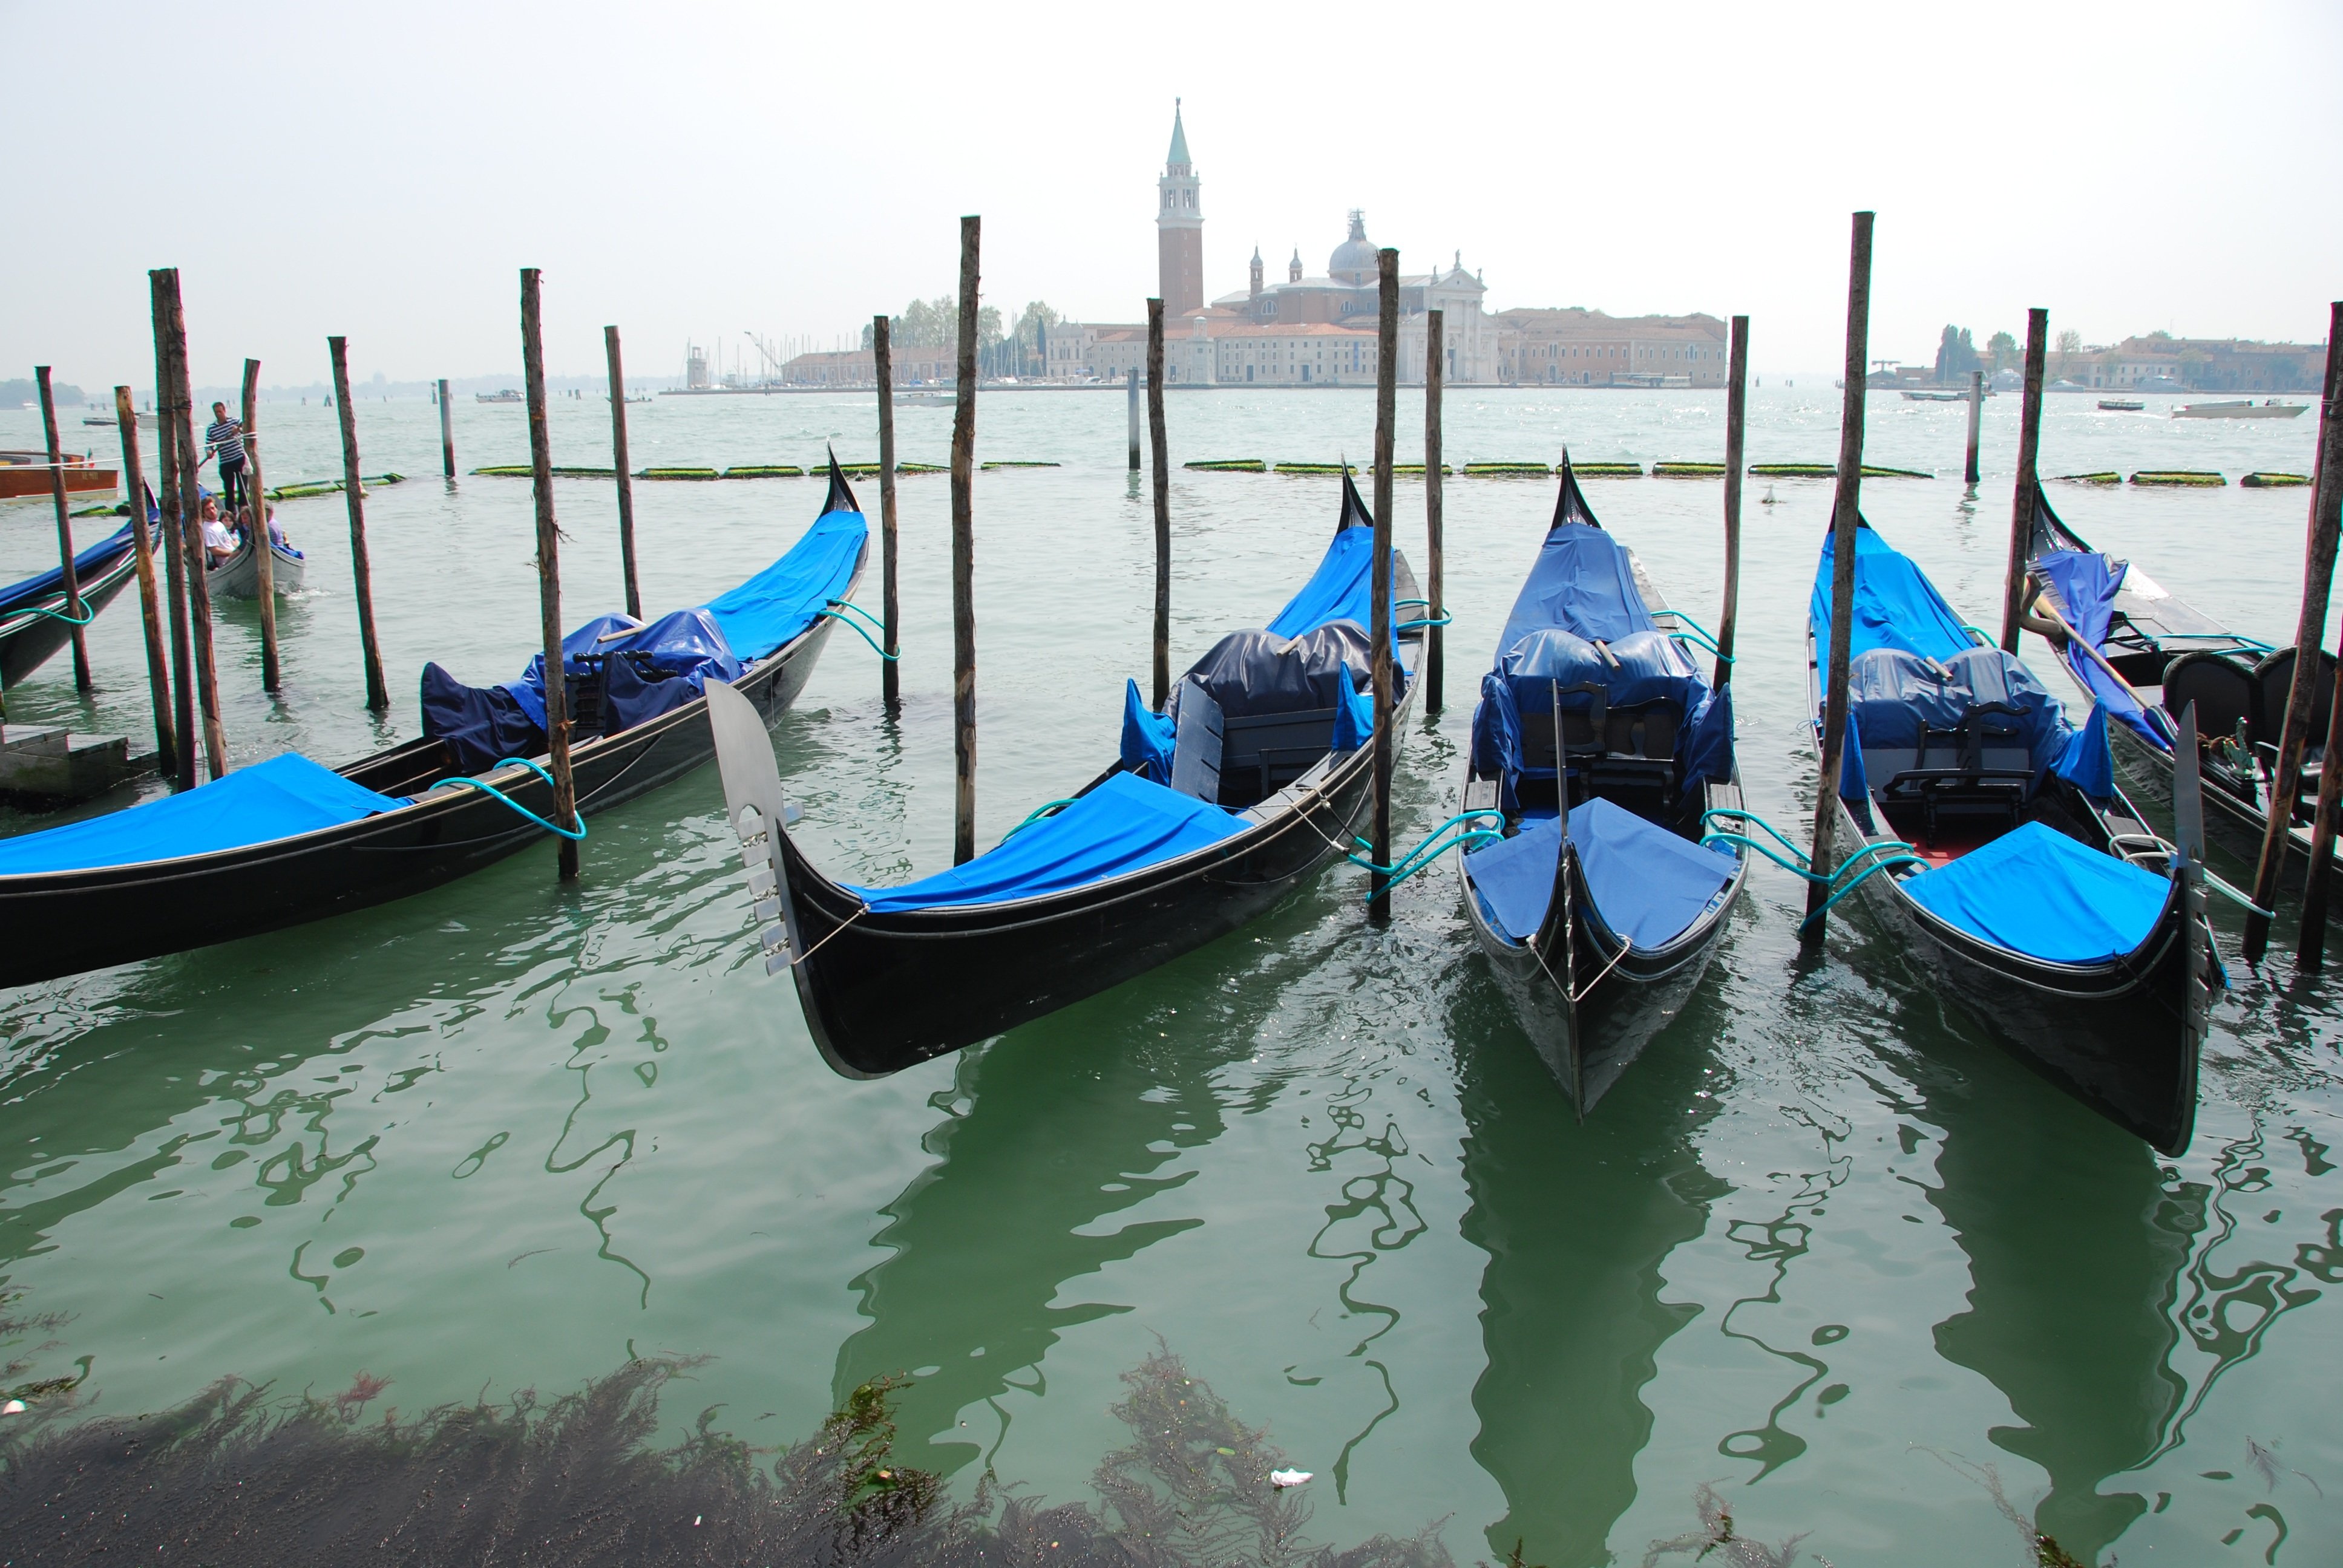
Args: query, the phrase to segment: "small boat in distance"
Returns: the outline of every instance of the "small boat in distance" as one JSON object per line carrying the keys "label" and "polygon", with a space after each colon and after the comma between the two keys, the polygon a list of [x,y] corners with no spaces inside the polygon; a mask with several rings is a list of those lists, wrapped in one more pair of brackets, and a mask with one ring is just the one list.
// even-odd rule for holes
{"label": "small boat in distance", "polygon": [[[118,428],[118,420],[112,415],[104,416],[91,415],[83,417],[82,424],[86,427]],[[159,415],[147,412],[138,412],[134,415],[137,428],[144,430],[159,429]]]}
{"label": "small boat in distance", "polygon": [[482,404],[519,404],[525,400],[521,392],[511,388],[505,388],[495,392],[476,394],[476,401]]}
{"label": "small boat in distance", "polygon": [[1926,402],[1966,402],[1970,395],[1966,391],[1952,389],[1907,389],[1903,390],[1902,396],[1907,400]]}
{"label": "small boat in distance", "polygon": [[2258,405],[2247,398],[2229,401],[2183,405],[2171,410],[2172,418],[2290,418],[2307,412],[2308,405],[2281,403],[2275,399],[2266,399]]}
{"label": "small boat in distance", "polygon": [[[45,496],[51,494],[49,461],[45,451],[0,450],[0,498]],[[114,490],[119,482],[116,469],[98,466],[92,458],[65,454],[62,465],[68,494]]]}
{"label": "small boat in distance", "polygon": [[[213,595],[250,600],[258,598],[257,558],[250,536],[239,530],[236,550],[227,559],[207,569],[206,581]],[[303,587],[306,565],[304,553],[287,543],[271,542],[271,584],[274,593],[279,597],[297,593]]]}
{"label": "small boat in distance", "polygon": [[2097,408],[2102,411],[2135,412],[2144,410],[2145,403],[2138,399],[2106,398],[2097,401]]}

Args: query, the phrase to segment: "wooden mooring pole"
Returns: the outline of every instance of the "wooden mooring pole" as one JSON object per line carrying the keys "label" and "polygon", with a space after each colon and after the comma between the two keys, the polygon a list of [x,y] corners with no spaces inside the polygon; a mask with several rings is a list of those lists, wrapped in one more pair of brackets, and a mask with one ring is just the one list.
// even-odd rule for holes
{"label": "wooden mooring pole", "polygon": [[961,218],[955,413],[950,457],[955,769],[954,864],[964,863],[975,857],[975,774],[977,756],[976,658],[972,596],[973,519],[973,447],[976,417],[980,217],[966,215]]}
{"label": "wooden mooring pole", "polygon": [[1139,473],[1141,466],[1141,406],[1140,372],[1134,367],[1127,372],[1127,406],[1129,470],[1133,474]]}
{"label": "wooden mooring pole", "polygon": [[2047,310],[2029,308],[2019,445],[2016,465],[2009,552],[2006,565],[2000,648],[2011,654],[2018,652],[2027,561],[2031,540],[2047,342]]}
{"label": "wooden mooring pole", "polygon": [[123,477],[134,520],[134,557],[138,581],[150,687],[156,718],[157,771],[167,778],[176,773],[177,744],[172,719],[165,629],[158,596],[136,419],[129,386],[118,385],[114,388],[116,419],[123,447]]}
{"label": "wooden mooring pole", "polygon": [[65,597],[65,614],[70,618],[70,636],[76,690],[86,695],[94,689],[85,636],[83,602],[79,594],[63,456],[55,411],[51,382],[51,366],[36,366],[35,376],[45,437],[47,459],[61,559],[62,585]]}
{"label": "wooden mooring pole", "polygon": [[196,465],[190,457],[199,450],[196,437],[182,301],[176,269],[165,269],[165,347],[166,387],[164,418],[174,424],[180,527],[193,647],[196,698],[201,717],[205,760],[209,776],[216,780],[227,771],[226,741],[218,697],[207,563],[200,517],[200,496]]}
{"label": "wooden mooring pole", "polygon": [[[1393,769],[1393,721],[1395,706],[1392,648],[1393,633],[1392,519],[1399,306],[1398,250],[1386,246],[1378,252],[1379,311],[1376,407],[1373,483],[1373,503],[1371,655],[1374,727],[1371,743],[1373,799],[1371,859],[1376,867],[1391,867],[1391,783]],[[1368,918],[1376,925],[1390,920],[1390,882],[1383,872],[1372,872]]]}
{"label": "wooden mooring pole", "polygon": [[[2338,552],[2338,506],[2343,506],[2343,300],[2332,304],[2301,605],[2295,640],[2296,659],[2271,784],[2267,798],[2268,818],[2252,891],[2252,902],[2265,910],[2275,907],[2299,790],[2302,759],[2318,680],[2331,582]],[[2248,910],[2240,947],[2248,964],[2259,963],[2267,949],[2270,920]]]}
{"label": "wooden mooring pole", "polygon": [[332,336],[328,340],[343,456],[346,503],[350,529],[353,572],[361,640],[367,709],[377,711],[387,710],[389,703],[372,611],[370,564],[366,538],[359,457],[354,410],[349,395],[346,337]]}
{"label": "wooden mooring pole", "polygon": [[443,451],[443,467],[445,479],[452,482],[458,477],[452,433],[452,421],[447,378],[441,378],[436,383]]}
{"label": "wooden mooring pole", "polygon": [[[2338,796],[2343,796],[2343,766],[2321,768],[2298,936],[2297,962],[2299,969],[2315,971],[2322,968],[2332,859],[2335,848]],[[2343,759],[2343,664],[2339,664],[2330,697],[2330,708],[2323,756]]]}
{"label": "wooden mooring pole", "polygon": [[1980,457],[1982,407],[1984,397],[1984,377],[1981,369],[1971,372],[1971,384],[1968,399],[1965,478],[1966,485],[1975,486],[1981,482]]}
{"label": "wooden mooring pole", "polygon": [[1734,316],[1730,321],[1724,488],[1725,556],[1723,598],[1715,638],[1717,650],[1714,683],[1720,691],[1729,684],[1733,669],[1741,552],[1741,529],[1747,403],[1748,317]]}
{"label": "wooden mooring pole", "polygon": [[247,459],[246,490],[252,519],[262,648],[263,690],[273,694],[281,689],[281,674],[274,588],[274,556],[266,516],[266,487],[256,431],[257,382],[261,362],[248,357],[245,362],[240,413]]}
{"label": "wooden mooring pole", "polygon": [[1426,313],[1424,481],[1426,491],[1427,554],[1428,574],[1424,656],[1425,712],[1436,713],[1442,710],[1444,672],[1444,588],[1443,573],[1443,410],[1444,378],[1444,311],[1433,308]]}
{"label": "wooden mooring pole", "polygon": [[[520,268],[521,327],[538,552],[548,768],[553,779],[551,820],[574,830],[578,825],[570,754],[570,720],[567,711],[566,663],[563,653],[558,552],[559,537],[553,499],[546,380],[541,339],[539,268]],[[577,840],[563,836],[558,849],[558,879],[574,881],[579,869]]]}
{"label": "wooden mooring pole", "polygon": [[[1825,715],[1810,870],[1826,878],[1836,865],[1833,843],[1847,712],[1856,533],[1864,437],[1867,327],[1874,214],[1863,210],[1853,214],[1841,438],[1833,514],[1834,564],[1832,613]],[[1823,910],[1832,889],[1820,881],[1809,883],[1806,920],[1801,927],[1802,940],[1817,940],[1825,928]]]}
{"label": "wooden mooring pole", "polygon": [[900,709],[898,546],[898,512],[891,361],[891,322],[882,313],[873,318],[874,374],[878,397],[882,573],[882,706],[891,715]]}
{"label": "wooden mooring pole", "polygon": [[1170,696],[1169,640],[1171,552],[1167,433],[1164,408],[1164,306],[1161,297],[1147,300],[1148,347],[1148,398],[1155,555],[1155,573],[1151,644],[1152,708],[1159,713],[1164,710]]}
{"label": "wooden mooring pole", "polygon": [[[156,355],[156,395],[158,442],[158,507],[166,552],[166,586],[171,635],[176,746],[173,777],[176,789],[191,789],[196,783],[195,679],[186,574],[190,560],[186,544],[180,467],[186,456],[180,447],[181,423],[173,412],[170,365],[170,324],[176,315],[177,291],[176,268],[150,270],[150,311]],[[200,554],[193,562],[200,569]]]}
{"label": "wooden mooring pole", "polygon": [[611,407],[619,536],[627,615],[639,621],[641,613],[638,578],[623,369],[619,332],[616,325],[607,325],[605,332]]}

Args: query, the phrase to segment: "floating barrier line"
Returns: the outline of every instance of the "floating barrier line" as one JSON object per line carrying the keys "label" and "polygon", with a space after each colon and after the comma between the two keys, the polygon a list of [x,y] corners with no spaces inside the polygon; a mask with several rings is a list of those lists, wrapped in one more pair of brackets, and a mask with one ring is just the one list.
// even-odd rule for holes
{"label": "floating barrier line", "polygon": [[[443,779],[436,788],[458,785],[468,786],[486,793],[522,817],[558,836],[574,842],[584,840],[588,834],[581,814],[573,807],[573,819],[577,825],[574,831],[560,827],[524,807],[493,785],[475,777],[462,776]],[[496,764],[497,768],[518,764],[534,772],[552,789],[555,782],[546,769],[531,759],[521,758],[504,758]]]}

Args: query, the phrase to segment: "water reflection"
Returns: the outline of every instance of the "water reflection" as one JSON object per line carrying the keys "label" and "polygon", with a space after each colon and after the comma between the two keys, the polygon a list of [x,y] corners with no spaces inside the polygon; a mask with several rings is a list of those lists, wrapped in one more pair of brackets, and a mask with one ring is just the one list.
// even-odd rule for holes
{"label": "water reflection", "polygon": [[1945,1359],[1981,1373],[2000,1390],[2023,1425],[1993,1428],[1990,1441],[2048,1473],[2051,1491],[2036,1510],[2035,1525],[2082,1561],[2094,1563],[2149,1504],[2137,1491],[2101,1491],[2103,1482],[2139,1467],[2157,1452],[2186,1390],[2171,1363],[2177,1285],[2206,1219],[2207,1190],[2160,1167],[2147,1146],[2046,1088],[2002,1053],[1980,1048],[1936,1053],[1942,1065],[1920,1073],[1927,1119],[1943,1131],[1932,1201],[1970,1261],[1969,1309],[1936,1325],[1935,1342]]}
{"label": "water reflection", "polygon": [[1609,1531],[1635,1498],[1634,1461],[1650,1438],[1654,1418],[1640,1392],[1654,1378],[1658,1347],[1697,1315],[1697,1305],[1663,1301],[1662,1263],[1672,1249],[1702,1234],[1713,1203],[1732,1189],[1702,1166],[1691,1137],[1713,1112],[1727,1082],[1697,1042],[1716,1037],[1725,1020],[1715,995],[1704,991],[1582,1124],[1491,986],[1461,987],[1453,1017],[1465,1122],[1464,1174],[1472,1206],[1462,1225],[1466,1238],[1489,1254],[1481,1287],[1485,1367],[1472,1394],[1482,1427],[1471,1452],[1503,1491],[1509,1509],[1486,1533],[1491,1550],[1502,1556],[1522,1542],[1528,1561],[1564,1568],[1609,1563]]}

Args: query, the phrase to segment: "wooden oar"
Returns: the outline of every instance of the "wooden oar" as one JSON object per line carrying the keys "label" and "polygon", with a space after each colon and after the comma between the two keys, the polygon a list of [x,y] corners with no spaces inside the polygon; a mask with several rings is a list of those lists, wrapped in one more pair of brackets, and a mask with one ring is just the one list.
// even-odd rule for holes
{"label": "wooden oar", "polygon": [[2035,606],[2046,613],[2053,623],[2063,632],[2072,644],[2079,647],[2146,711],[2160,705],[2148,703],[2114,667],[2099,649],[2079,635],[2065,618],[2046,594],[2036,596]]}

